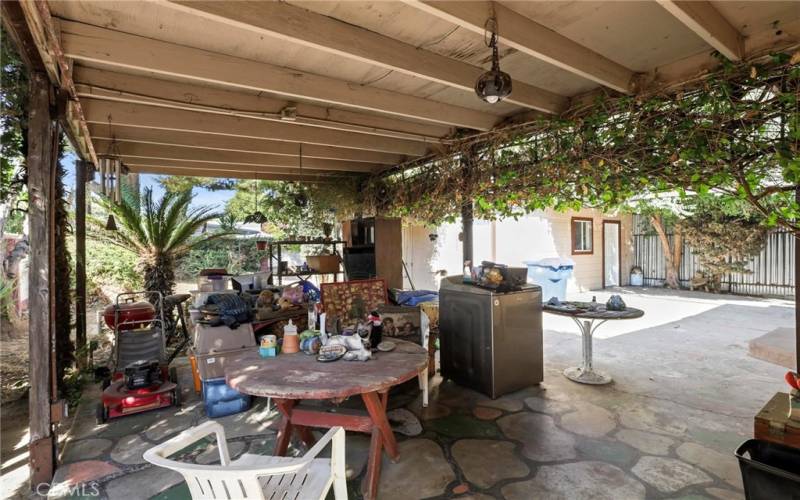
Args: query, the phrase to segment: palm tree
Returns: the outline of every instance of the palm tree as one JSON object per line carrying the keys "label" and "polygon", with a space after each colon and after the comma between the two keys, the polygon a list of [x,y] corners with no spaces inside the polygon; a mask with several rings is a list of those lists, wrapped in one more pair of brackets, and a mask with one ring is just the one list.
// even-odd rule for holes
{"label": "palm tree", "polygon": [[229,235],[229,232],[203,233],[199,231],[209,221],[218,218],[221,214],[212,211],[211,207],[189,208],[193,196],[190,190],[175,193],[167,191],[159,201],[154,201],[152,189],[147,188],[141,196],[123,196],[121,203],[116,204],[105,198],[101,198],[101,203],[109,214],[114,216],[118,229],[114,231],[106,230],[103,220],[92,218],[89,222],[94,236],[103,241],[135,253],[138,257],[140,266],[143,272],[145,289],[149,291],[158,291],[167,296],[174,292],[175,280],[174,267],[177,260],[198,245],[215,238]]}

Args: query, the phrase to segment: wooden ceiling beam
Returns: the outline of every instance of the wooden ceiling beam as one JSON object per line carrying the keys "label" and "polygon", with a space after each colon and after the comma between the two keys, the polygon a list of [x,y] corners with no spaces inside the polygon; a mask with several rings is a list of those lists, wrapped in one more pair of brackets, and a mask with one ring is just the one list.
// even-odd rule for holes
{"label": "wooden ceiling beam", "polygon": [[720,53],[730,60],[739,62],[744,56],[744,40],[741,34],[707,1],[657,0],[660,5],[682,23]]}
{"label": "wooden ceiling beam", "polygon": [[117,142],[95,139],[94,144],[97,151],[115,151],[122,156],[130,157],[193,161],[200,161],[210,163],[218,163],[224,165],[241,165],[290,168],[294,169],[298,168],[319,170],[370,173],[379,166],[366,163],[310,158],[303,154],[302,163],[298,154],[292,156],[215,150],[211,149],[126,142]]}
{"label": "wooden ceiling beam", "polygon": [[73,59],[118,68],[124,68],[209,84],[274,93],[291,98],[304,99],[387,114],[400,117],[479,130],[490,130],[499,119],[491,114],[417,97],[263,63],[165,42],[71,21],[61,21],[61,35],[65,53]]}
{"label": "wooden ceiling beam", "polygon": [[404,0],[410,5],[483,36],[487,19],[494,13],[498,27],[498,35],[500,42],[519,51],[592,81],[624,93],[630,93],[634,90],[635,80],[633,71],[550,29],[496,2],[486,1],[438,1]]}
{"label": "wooden ceiling beam", "polygon": [[55,21],[52,17],[47,2],[41,1],[2,0],[2,21],[21,55],[22,59],[32,71],[45,71],[53,87],[59,90],[67,100],[63,116],[58,117],[68,138],[83,159],[96,163],[96,158],[86,126],[81,105],[77,98],[71,73],[71,63],[64,55]]}
{"label": "wooden ceiling beam", "polygon": [[415,156],[423,155],[427,149],[426,144],[412,141],[313,127],[288,122],[283,123],[203,112],[166,108],[153,105],[125,103],[83,98],[82,100],[88,122],[113,127],[117,124],[121,125],[156,129],[199,132],[258,139],[268,139],[296,143],[312,144],[368,150]]}
{"label": "wooden ceiling beam", "polygon": [[[162,145],[223,151],[292,156],[297,156],[299,150],[297,144],[264,139],[255,139],[187,131],[164,130],[123,126],[114,123],[109,131],[108,124],[89,123],[89,131],[96,144],[99,140]],[[303,157],[387,165],[395,165],[407,159],[402,155],[346,148],[303,144]],[[100,148],[100,152],[106,151]]]}
{"label": "wooden ceiling beam", "polygon": [[218,168],[211,168],[175,166],[170,166],[166,163],[156,161],[151,163],[125,163],[131,172],[162,175],[220,178],[252,179],[265,180],[310,182],[319,183],[328,183],[341,182],[343,176],[319,175],[296,175],[278,172],[260,171],[222,170]]}
{"label": "wooden ceiling beam", "polygon": [[453,133],[453,129],[445,126],[411,121],[371,114],[278,99],[246,92],[229,90],[189,83],[158,79],[148,76],[122,73],[81,66],[76,66],[73,71],[78,93],[142,101],[149,100],[170,102],[198,107],[216,108],[232,112],[244,112],[261,115],[265,119],[281,120],[281,111],[291,106],[296,109],[296,122],[314,126],[367,133],[427,142],[435,142]]}
{"label": "wooden ceiling beam", "polygon": [[[200,15],[242,29],[246,29],[339,56],[378,66],[473,93],[475,82],[485,69],[413,46],[369,30],[283,2],[245,1],[234,2],[169,0],[171,4],[195,15]],[[504,100],[511,103],[545,112],[558,114],[567,107],[567,98],[546,90],[518,81],[513,81],[513,93]]]}

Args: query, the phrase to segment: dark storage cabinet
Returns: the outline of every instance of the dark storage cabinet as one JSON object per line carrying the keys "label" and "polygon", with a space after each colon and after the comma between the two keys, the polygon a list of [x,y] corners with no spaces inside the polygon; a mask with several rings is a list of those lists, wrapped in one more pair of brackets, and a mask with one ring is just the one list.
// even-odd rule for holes
{"label": "dark storage cabinet", "polygon": [[403,288],[402,263],[402,227],[400,219],[392,218],[371,217],[350,220],[342,222],[342,234],[346,243],[343,256],[345,271],[349,280],[380,278],[385,280],[389,288]]}
{"label": "dark storage cabinet", "polygon": [[440,317],[439,321],[442,376],[459,384],[479,391],[493,398],[539,383],[543,380],[542,315],[541,289],[536,285],[526,286],[522,291],[500,294],[462,283],[462,278],[458,276],[444,279],[440,290]]}

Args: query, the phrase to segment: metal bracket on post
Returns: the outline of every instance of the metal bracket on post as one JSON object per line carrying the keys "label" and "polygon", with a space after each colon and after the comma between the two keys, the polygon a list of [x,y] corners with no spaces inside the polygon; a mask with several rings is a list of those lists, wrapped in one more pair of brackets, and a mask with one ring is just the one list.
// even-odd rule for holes
{"label": "metal bracket on post", "polygon": [[45,484],[49,485],[54,473],[54,467],[55,461],[53,456],[54,450],[54,437],[51,435],[29,443],[29,462],[31,470],[31,487],[33,491],[37,491],[37,486],[41,484]]}
{"label": "metal bracket on post", "polygon": [[59,423],[69,416],[68,407],[66,400],[61,399],[51,404],[51,423],[55,424]]}

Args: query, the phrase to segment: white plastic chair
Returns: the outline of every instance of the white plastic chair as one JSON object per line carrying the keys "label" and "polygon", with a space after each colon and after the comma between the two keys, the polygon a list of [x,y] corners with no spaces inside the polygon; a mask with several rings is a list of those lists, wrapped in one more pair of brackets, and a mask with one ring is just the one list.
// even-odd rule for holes
{"label": "white plastic chair", "polygon": [[[301,458],[265,456],[246,454],[234,461],[230,460],[224,429],[218,422],[209,421],[189,429],[161,444],[146,451],[143,456],[151,464],[180,472],[186,481],[193,499],[231,500],[236,499],[268,499],[299,500],[324,499],[332,485],[336,500],[347,500],[345,465],[345,430],[341,427],[332,428]],[[167,457],[213,433],[215,435],[220,456],[220,465],[199,465],[171,460]],[[330,441],[332,448],[330,458],[315,458]]]}

